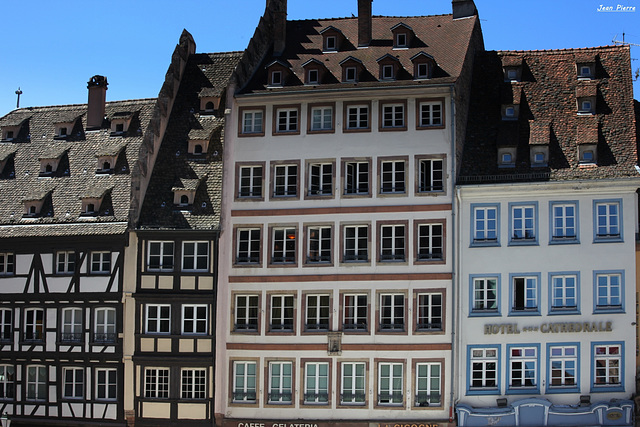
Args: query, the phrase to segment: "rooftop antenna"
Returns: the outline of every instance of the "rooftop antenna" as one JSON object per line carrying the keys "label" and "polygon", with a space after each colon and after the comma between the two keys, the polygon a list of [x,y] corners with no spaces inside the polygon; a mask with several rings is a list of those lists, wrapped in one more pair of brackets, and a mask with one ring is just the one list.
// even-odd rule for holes
{"label": "rooftop antenna", "polygon": [[19,86],[18,90],[15,91],[15,93],[17,96],[17,104],[16,108],[20,108],[19,106],[20,100],[20,96],[23,92],[19,89],[21,88]]}
{"label": "rooftop antenna", "polygon": [[615,35],[613,40],[611,41],[615,44],[620,44],[634,46],[640,46],[640,44],[633,43],[629,43],[625,41],[625,37],[626,33],[624,31],[622,34],[622,41],[618,40],[617,39],[617,34]]}

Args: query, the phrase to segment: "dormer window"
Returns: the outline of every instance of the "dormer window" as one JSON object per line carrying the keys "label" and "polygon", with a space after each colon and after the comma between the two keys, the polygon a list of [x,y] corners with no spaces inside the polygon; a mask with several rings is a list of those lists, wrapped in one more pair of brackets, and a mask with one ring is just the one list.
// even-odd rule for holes
{"label": "dormer window", "polygon": [[51,159],[47,158],[45,159],[40,159],[41,164],[40,165],[40,176],[49,176],[53,174],[57,171],[60,160],[60,158]]}
{"label": "dormer window", "polygon": [[594,114],[595,112],[595,97],[586,97],[582,98],[578,98],[577,103],[578,101],[578,114]]}
{"label": "dormer window", "polygon": [[192,206],[195,196],[195,190],[188,190],[183,188],[181,189],[174,189],[174,205],[180,207],[185,207]]}
{"label": "dormer window", "polygon": [[502,119],[505,120],[516,120],[518,119],[519,111],[519,106],[517,105],[503,105],[502,108]]}
{"label": "dormer window", "polygon": [[403,23],[400,23],[391,28],[393,36],[393,49],[404,49],[408,48],[411,43],[411,40],[414,34],[412,28],[407,25]]}
{"label": "dormer window", "polygon": [[414,65],[414,79],[427,79],[432,78],[433,72],[435,65],[435,61],[432,56],[424,52],[419,52],[419,53],[410,58]]}
{"label": "dormer window", "polygon": [[271,85],[274,86],[282,86],[282,72],[280,71],[272,71],[271,76]]}
{"label": "dormer window", "polygon": [[548,146],[540,146],[533,149],[532,147],[531,154],[531,167],[542,167],[547,166],[548,162]]}
{"label": "dormer window", "polygon": [[336,52],[339,50],[342,39],[343,40],[344,36],[340,30],[332,26],[330,26],[320,31],[320,33],[323,37],[323,44],[322,48],[323,52]]}
{"label": "dormer window", "polygon": [[430,64],[428,63],[418,63],[420,64],[416,64],[416,78],[421,79],[425,79],[429,78],[430,74]]}
{"label": "dormer window", "polygon": [[382,68],[382,78],[386,80],[389,80],[394,79],[394,67],[391,65],[383,65]]}
{"label": "dormer window", "polygon": [[498,149],[498,167],[515,167],[516,155],[516,147],[503,147]]}
{"label": "dormer window", "polygon": [[597,162],[597,152],[596,148],[597,148],[596,144],[583,144],[578,146],[578,151],[579,161],[580,165],[595,165]]}
{"label": "dormer window", "polygon": [[324,50],[327,51],[336,51],[337,49],[337,44],[336,37],[334,36],[327,36],[325,39],[325,43]]}
{"label": "dormer window", "polygon": [[39,200],[24,200],[24,206],[25,210],[23,216],[23,217],[28,218],[34,218],[40,215],[44,200],[43,199]]}
{"label": "dormer window", "polygon": [[99,197],[86,197],[82,199],[81,216],[96,216],[99,212],[102,201],[102,197],[98,198]]}
{"label": "dormer window", "polygon": [[71,127],[68,125],[58,125],[56,128],[55,132],[54,139],[66,139],[68,135],[68,131]]}
{"label": "dormer window", "polygon": [[204,139],[190,139],[188,143],[188,153],[194,155],[201,155],[208,152],[209,141]]}
{"label": "dormer window", "polygon": [[109,156],[105,155],[98,157],[98,167],[95,173],[102,174],[106,174],[113,173],[117,157],[118,156]]}
{"label": "dormer window", "polygon": [[309,69],[307,75],[307,83],[310,84],[317,84],[319,80],[318,81],[318,76],[319,74],[317,69]]}
{"label": "dormer window", "polygon": [[2,126],[2,130],[1,137],[2,141],[9,142],[13,141],[16,137],[17,138],[21,128],[25,120],[24,119],[20,125],[8,125]]}
{"label": "dormer window", "polygon": [[14,132],[12,131],[6,131],[3,139],[7,141],[12,141],[14,137]]}
{"label": "dormer window", "polygon": [[595,72],[595,64],[593,63],[578,63],[576,64],[577,68],[577,75],[579,79],[587,80],[590,79],[594,78]]}
{"label": "dormer window", "polygon": [[129,128],[133,117],[136,113],[129,111],[120,111],[113,114],[110,118],[111,122],[110,127],[111,136],[124,136],[125,133],[129,131]]}
{"label": "dormer window", "polygon": [[[200,114],[206,114],[210,115],[215,113],[219,108],[220,103],[221,99],[217,96],[204,96],[203,97],[201,93],[200,102]],[[206,89],[211,89],[210,87]]]}
{"label": "dormer window", "polygon": [[355,67],[346,67],[345,72],[345,81],[352,82],[356,82],[357,80],[357,68]]}

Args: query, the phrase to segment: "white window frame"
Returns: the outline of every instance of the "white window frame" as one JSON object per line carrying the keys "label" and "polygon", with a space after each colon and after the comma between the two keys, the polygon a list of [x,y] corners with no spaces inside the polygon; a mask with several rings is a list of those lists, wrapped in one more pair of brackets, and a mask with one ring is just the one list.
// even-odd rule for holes
{"label": "white window frame", "polygon": [[15,274],[15,255],[12,253],[6,252],[4,253],[0,253],[0,276],[7,276]]}
{"label": "white window frame", "polygon": [[382,121],[381,126],[383,129],[404,128],[406,127],[405,104],[399,103],[395,103],[391,104],[382,104]]}
{"label": "white window frame", "polygon": [[550,279],[551,288],[550,292],[551,308],[552,311],[574,311],[578,310],[579,295],[578,292],[578,276],[575,274],[553,274]]}
{"label": "white window frame", "polygon": [[111,271],[112,255],[110,251],[95,251],[91,253],[91,274],[109,274]]}
{"label": "white window frame", "polygon": [[444,295],[439,292],[424,292],[416,294],[417,302],[417,310],[418,308],[416,330],[421,331],[443,330],[443,311]]}
{"label": "white window frame", "polygon": [[144,398],[151,399],[169,399],[170,381],[170,369],[163,367],[146,367],[144,375]]}
{"label": "white window frame", "polygon": [[349,105],[345,108],[347,109],[346,118],[346,130],[362,130],[370,128],[370,105]]}
{"label": "white window frame", "polygon": [[239,228],[237,231],[237,241],[236,260],[236,264],[255,264],[260,262],[261,250],[261,236],[262,230],[259,228]]}
{"label": "white window frame", "polygon": [[622,344],[593,343],[593,365],[594,369],[593,376],[593,388],[610,387],[620,387],[623,383],[623,376],[624,368],[623,361],[624,359],[623,354],[624,348]]}
{"label": "white window frame", "polygon": [[341,379],[340,402],[341,405],[347,405],[362,406],[366,404],[366,382],[367,377],[366,366],[365,362],[341,362]]}
{"label": "white window frame", "polygon": [[380,226],[380,262],[395,261],[406,261],[406,249],[407,237],[406,233],[407,227],[403,224],[384,224]]}
{"label": "white window frame", "polygon": [[[578,349],[576,345],[569,345],[565,346],[559,345],[548,346],[548,356],[549,360],[548,367],[548,377],[549,375],[548,387],[550,390],[561,389],[571,389],[578,388],[579,370]],[[573,377],[568,375],[573,371]],[[555,381],[559,382],[554,384]]]}
{"label": "white window frame", "polygon": [[416,225],[417,231],[417,261],[423,261],[444,260],[444,223],[422,223]]}
{"label": "white window frame", "polygon": [[271,72],[271,78],[270,85],[273,86],[282,86],[283,84],[283,75],[282,71],[278,70],[276,70]]}
{"label": "white window frame", "polygon": [[[297,230],[291,226],[286,228],[274,228],[272,231],[272,236],[271,263],[277,264],[296,263],[296,255],[297,247],[296,243],[297,237]],[[293,239],[289,237],[293,235]],[[277,248],[279,244],[280,249]]]}
{"label": "white window frame", "polygon": [[205,272],[209,271],[209,264],[210,241],[184,241],[182,245],[182,271]]}
{"label": "white window frame", "polygon": [[499,282],[498,278],[492,277],[472,277],[472,298],[471,302],[472,312],[479,313],[499,313]]}
{"label": "white window frame", "polygon": [[380,162],[380,194],[402,194],[406,193],[407,189],[406,181],[408,173],[405,160],[389,160]]}
{"label": "white window frame", "polygon": [[[370,180],[370,175],[371,167],[370,162],[366,161],[362,162],[356,161],[351,162],[345,162],[344,195],[369,195],[371,183]],[[362,170],[366,165],[366,170]],[[367,187],[364,189],[361,187]]]}
{"label": "white window frame", "polygon": [[291,294],[279,294],[275,295],[270,295],[270,310],[269,317],[270,321],[269,330],[279,332],[290,332],[294,331],[295,313],[295,296]]}
{"label": "white window frame", "polygon": [[208,315],[209,311],[209,306],[206,304],[182,304],[182,335],[207,335],[209,332],[209,319]]}
{"label": "white window frame", "polygon": [[345,67],[345,82],[357,82],[357,67],[353,66],[347,66],[349,67]]}
{"label": "white window frame", "polygon": [[328,331],[330,327],[330,295],[326,294],[307,294],[306,297],[305,322],[305,330],[314,332],[317,331]]}
{"label": "white window frame", "polygon": [[[277,362],[272,360],[269,364],[269,373],[268,404],[291,404],[293,401],[293,363],[288,361]],[[285,367],[288,367],[289,372],[287,373]]]}
{"label": "white window frame", "polygon": [[[147,264],[147,271],[173,271],[175,264],[175,241],[148,241]],[[154,260],[157,259],[157,264]]]}
{"label": "white window frame", "polygon": [[[378,379],[377,404],[381,406],[393,406],[402,405],[404,402],[404,395],[403,391],[404,387],[404,365],[401,363],[380,362],[378,365]],[[384,374],[386,369],[388,369],[388,373]]]}
{"label": "white window frame", "polygon": [[16,380],[15,371],[15,366],[7,364],[0,364],[0,401],[5,400],[11,400],[15,398],[15,384]]}
{"label": "white window frame", "polygon": [[242,134],[262,134],[264,131],[264,110],[244,110],[242,114],[243,125],[242,126]]}
{"label": "white window frame", "polygon": [[56,274],[73,274],[76,269],[76,255],[75,251],[60,251],[56,253]]}
{"label": "white window frame", "polygon": [[523,242],[531,242],[537,240],[537,232],[536,228],[537,223],[536,212],[537,210],[535,204],[528,205],[522,204],[524,205],[511,205],[511,239],[512,243]]}
{"label": "white window frame", "polygon": [[432,67],[430,63],[428,62],[421,62],[416,64],[416,78],[419,79],[426,79],[430,78],[431,73],[430,71]]}
{"label": "white window frame", "polygon": [[603,241],[610,240],[619,240],[622,236],[622,217],[621,202],[617,201],[595,201],[594,204],[595,218],[595,222],[594,226],[595,230],[595,240]]}
{"label": "white window frame", "polygon": [[606,310],[620,310],[624,309],[624,278],[622,273],[618,272],[596,272],[594,275],[594,281],[595,293],[594,297],[595,301],[595,311]]}
{"label": "white window frame", "polygon": [[321,106],[317,107],[311,107],[311,131],[317,132],[318,131],[328,131],[333,129],[333,106]]}
{"label": "white window frame", "polygon": [[394,66],[391,64],[383,64],[381,68],[381,79],[384,80],[391,80],[395,79],[394,72]]}
{"label": "white window frame", "polygon": [[207,370],[204,368],[181,368],[181,399],[198,400],[206,399],[207,393],[206,394],[207,386]]}
{"label": "white window frame", "polygon": [[470,354],[469,390],[499,389],[499,350],[494,347],[480,348],[482,347],[475,347],[470,349]]}
{"label": "white window frame", "polygon": [[118,396],[117,389],[117,379],[118,373],[117,369],[109,368],[96,368],[95,374],[96,376],[96,399],[102,401],[116,401]]}
{"label": "white window frame", "polygon": [[472,206],[473,218],[472,217],[473,225],[473,244],[499,244],[499,207],[496,205],[492,205],[486,206],[484,205]]}
{"label": "white window frame", "polygon": [[288,133],[299,132],[299,108],[278,108],[276,111],[276,117],[277,121],[276,126],[276,133]]}
{"label": "white window frame", "polygon": [[84,334],[83,331],[83,325],[84,313],[81,308],[73,307],[62,309],[61,314],[62,329],[60,338],[61,342],[82,342]]}
{"label": "white window frame", "polygon": [[[552,202],[550,209],[551,209],[551,237],[553,241],[578,241],[579,228],[578,206],[577,202]],[[568,210],[571,209],[572,213]]]}
{"label": "white window frame", "polygon": [[145,304],[145,334],[171,334],[171,304]]}
{"label": "white window frame", "polygon": [[[64,367],[62,370],[62,374],[63,382],[62,387],[63,393],[62,397],[65,399],[82,399],[84,395],[85,372],[84,368],[76,367]],[[70,386],[71,390],[67,390]]]}
{"label": "white window frame", "polygon": [[419,127],[439,127],[444,125],[443,119],[443,115],[444,105],[442,101],[424,101],[419,103]]}
{"label": "white window frame", "polygon": [[26,369],[26,386],[27,384],[25,395],[27,401],[43,401],[47,399],[48,379],[48,367],[40,365],[28,365]]}
{"label": "white window frame", "polygon": [[261,198],[263,195],[263,165],[250,165],[248,166],[241,166],[239,169],[239,179],[238,198]]}
{"label": "white window frame", "polygon": [[26,308],[24,312],[25,323],[24,340],[29,341],[43,341],[45,337],[45,310],[41,308]]}
{"label": "white window frame", "polygon": [[234,331],[258,331],[260,314],[259,299],[259,295],[243,294],[235,295]]}
{"label": "white window frame", "polygon": [[[257,365],[255,361],[233,361],[233,381],[232,402],[235,403],[255,403],[257,399]],[[249,367],[252,367],[252,373],[249,368]]]}
{"label": "white window frame", "polygon": [[416,383],[416,387],[414,403],[415,407],[436,407],[442,405],[442,364],[439,362],[426,362],[424,363],[416,363],[415,367]]}
{"label": "white window frame", "polygon": [[318,84],[319,82],[319,70],[315,68],[311,69],[307,69],[307,84]]}
{"label": "white window frame", "polygon": [[273,189],[273,197],[293,197],[297,196],[298,172],[298,165],[294,164],[284,164],[282,165],[275,165],[273,169],[274,170]]}
{"label": "white window frame", "polygon": [[346,293],[343,297],[344,301],[343,308],[344,312],[343,319],[343,330],[348,331],[367,331],[369,323],[369,313],[368,300],[369,298],[367,294]]}
{"label": "white window frame", "polygon": [[329,226],[309,226],[307,229],[307,263],[332,263],[332,244],[333,240],[332,235],[332,228]]}
{"label": "white window frame", "polygon": [[369,258],[369,225],[345,225],[343,228],[344,249],[343,262],[366,262]]}
{"label": "white window frame", "polygon": [[419,179],[418,192],[423,193],[444,192],[444,159],[440,158],[435,158],[433,159],[419,159]]}
{"label": "white window frame", "polygon": [[379,327],[380,331],[405,331],[406,302],[406,298],[404,294],[392,293],[381,293],[379,300]]}
{"label": "white window frame", "polygon": [[13,309],[4,308],[0,310],[0,341],[11,341],[13,337]]}
{"label": "white window frame", "polygon": [[308,166],[308,196],[329,196],[333,195],[333,173],[334,167],[333,163],[310,163]]}
{"label": "white window frame", "polygon": [[508,346],[509,382],[509,389],[525,390],[538,389],[538,348],[534,346],[519,346]]}
{"label": "white window frame", "polygon": [[326,36],[325,39],[325,43],[324,47],[325,47],[324,51],[336,51],[337,49],[337,37],[335,36]]}
{"label": "white window frame", "polygon": [[402,32],[398,32],[397,34],[396,32],[396,48],[404,48],[408,47],[408,38],[407,33]]}
{"label": "white window frame", "polygon": [[329,405],[329,389],[330,367],[329,363],[325,362],[307,362],[304,366],[305,376],[304,385],[305,383],[303,400],[305,405],[306,404]]}
{"label": "white window frame", "polygon": [[[108,343],[112,344],[116,342],[117,335],[116,326],[117,321],[116,317],[117,313],[116,309],[111,307],[100,307],[95,309],[95,319],[94,342],[104,343]],[[109,322],[109,317],[112,317],[113,321]],[[102,321],[100,321],[100,317],[103,317]]]}
{"label": "white window frame", "polygon": [[537,276],[515,275],[511,277],[512,295],[512,314],[516,313],[525,314],[539,313],[540,309],[539,304],[539,281]]}

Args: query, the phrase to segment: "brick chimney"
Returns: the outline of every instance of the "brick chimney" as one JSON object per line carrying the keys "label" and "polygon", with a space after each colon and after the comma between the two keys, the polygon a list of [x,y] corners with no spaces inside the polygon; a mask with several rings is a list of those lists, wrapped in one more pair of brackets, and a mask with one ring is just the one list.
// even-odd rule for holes
{"label": "brick chimney", "polygon": [[106,90],[108,85],[107,78],[99,75],[95,75],[89,80],[87,88],[88,88],[88,109],[87,113],[86,126],[88,130],[97,129],[101,128],[105,113]]}
{"label": "brick chimney", "polygon": [[452,0],[452,5],[453,19],[464,18],[476,15],[478,14],[475,4],[473,0]]}
{"label": "brick chimney", "polygon": [[372,39],[372,0],[358,0],[358,47],[365,47],[369,45]]}
{"label": "brick chimney", "polygon": [[273,44],[274,55],[278,56],[283,53],[286,46],[286,34],[287,12],[287,0],[267,0],[267,9],[270,9],[272,13],[273,25]]}

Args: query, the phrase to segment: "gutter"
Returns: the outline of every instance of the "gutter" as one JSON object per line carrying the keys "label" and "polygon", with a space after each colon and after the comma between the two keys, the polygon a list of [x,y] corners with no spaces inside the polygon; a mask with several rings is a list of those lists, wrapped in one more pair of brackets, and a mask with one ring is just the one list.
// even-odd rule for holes
{"label": "gutter", "polygon": [[454,85],[449,85],[451,110],[450,114],[451,126],[451,153],[452,187],[456,189],[456,200],[452,200],[451,223],[453,248],[452,255],[452,282],[451,299],[452,303],[451,314],[452,323],[451,332],[451,360],[450,364],[451,374],[451,384],[449,414],[449,422],[453,422],[455,410],[454,406],[455,372],[456,349],[455,345],[456,331],[456,290],[458,279],[457,269],[456,265],[457,261],[456,252],[458,249],[456,226],[457,205],[458,195],[456,184],[456,170],[455,117],[455,103],[454,98],[455,92]]}

